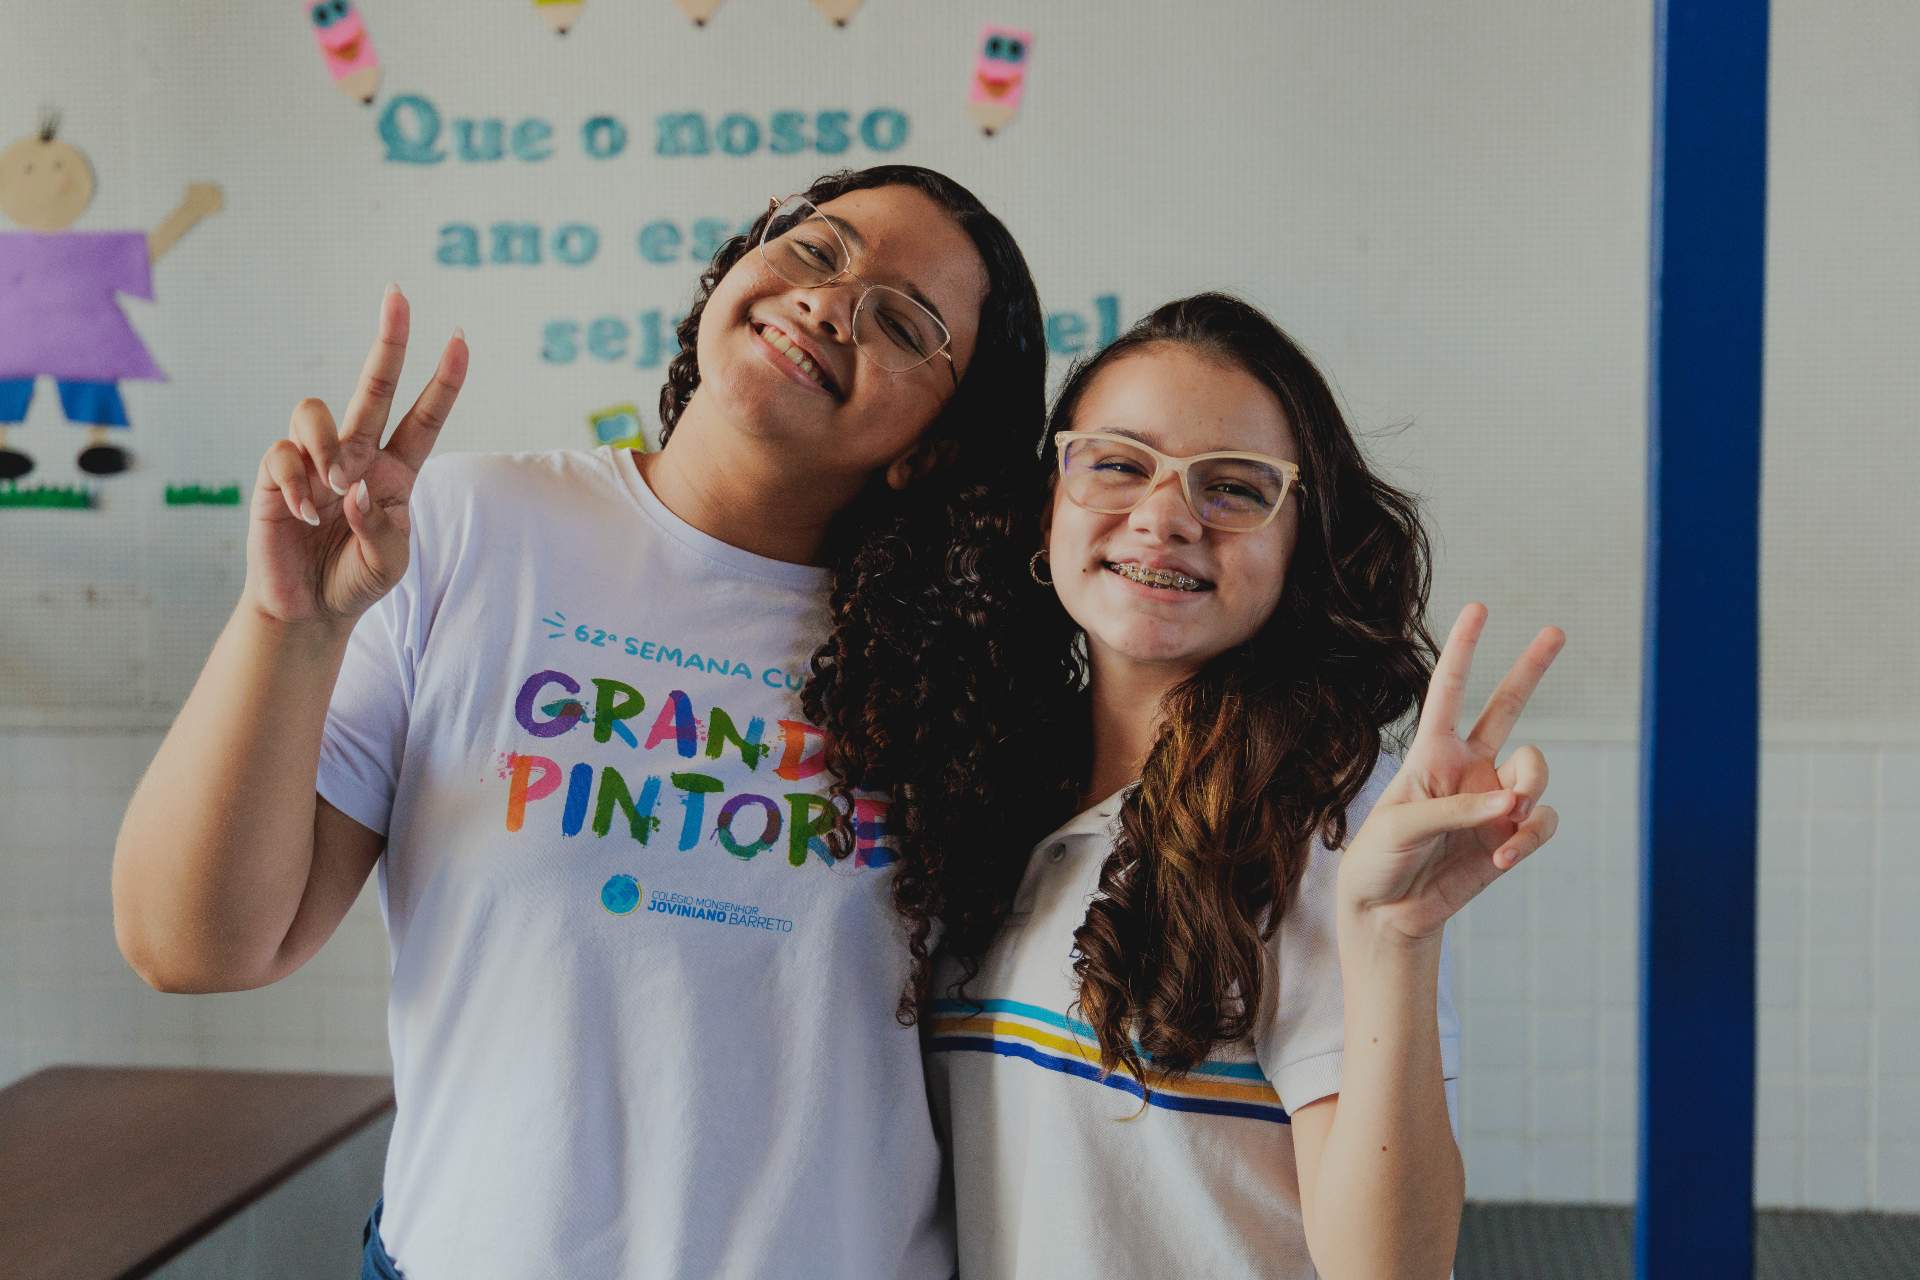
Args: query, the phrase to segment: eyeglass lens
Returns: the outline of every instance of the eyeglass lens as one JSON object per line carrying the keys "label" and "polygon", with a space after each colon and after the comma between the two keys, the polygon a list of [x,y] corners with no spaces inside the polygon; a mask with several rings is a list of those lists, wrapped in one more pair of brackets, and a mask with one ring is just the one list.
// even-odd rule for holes
{"label": "eyeglass lens", "polygon": [[[1280,469],[1254,459],[1228,456],[1197,461],[1189,468],[1186,494],[1191,511],[1202,523],[1225,530],[1245,530],[1263,525],[1285,496],[1289,477]],[[1153,455],[1116,439],[1072,440],[1064,450],[1062,467],[1068,498],[1087,509],[1110,514],[1131,511],[1148,493],[1159,471]]]}
{"label": "eyeglass lens", "polygon": [[[922,305],[899,290],[883,285],[870,286],[856,307],[852,338],[875,362],[892,371],[905,371],[926,362],[942,348],[948,338],[936,318]],[[808,202],[795,198],[781,205],[770,219],[760,247],[767,264],[781,278],[800,287],[818,287],[848,271],[850,262],[843,238]]]}

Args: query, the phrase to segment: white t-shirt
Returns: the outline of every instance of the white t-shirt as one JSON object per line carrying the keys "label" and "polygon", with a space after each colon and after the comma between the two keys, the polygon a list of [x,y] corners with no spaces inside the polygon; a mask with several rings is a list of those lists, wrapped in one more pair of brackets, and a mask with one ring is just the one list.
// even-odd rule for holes
{"label": "white t-shirt", "polygon": [[626,449],[435,458],[413,491],[413,559],[402,583],[356,626],[328,717],[317,785],[327,801],[388,839],[377,881],[391,946],[390,1034],[398,1109],[385,1168],[382,1237],[408,1280],[537,1280],[541,1277],[950,1277],[954,1257],[916,1032],[895,1020],[910,961],[885,868],[895,857],[882,803],[862,802],[855,856],[831,862],[820,731],[804,722],[797,695],[827,623],[826,571],[749,555],[681,522],[647,489]]}
{"label": "white t-shirt", "polygon": [[[1256,1035],[1217,1047],[1192,1074],[1156,1085],[1143,1111],[1137,1084],[1123,1071],[1103,1079],[1093,1030],[1074,1016],[1073,933],[1083,922],[1115,834],[1122,795],[1116,793],[1036,845],[1009,919],[964,998],[936,1000],[927,1031],[928,1069],[936,1114],[951,1151],[961,1276],[973,1280],[1202,1276],[1266,1277],[1305,1280],[1316,1275],[1305,1240],[1288,1112],[1340,1090],[1345,1012],[1336,942],[1335,887],[1340,856],[1316,836],[1298,894],[1270,944],[1271,975]],[[1449,993],[1450,964],[1443,938],[1437,1015],[1450,1120],[1457,1106],[1458,1026]],[[1349,812],[1349,833],[1357,831],[1398,768],[1385,752]],[[948,961],[940,968],[938,991],[948,992],[960,969]]]}

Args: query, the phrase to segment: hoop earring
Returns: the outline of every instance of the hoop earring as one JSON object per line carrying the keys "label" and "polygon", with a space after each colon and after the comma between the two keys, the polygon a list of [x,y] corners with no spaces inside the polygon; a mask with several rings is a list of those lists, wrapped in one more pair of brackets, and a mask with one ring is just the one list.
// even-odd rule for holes
{"label": "hoop earring", "polygon": [[1029,566],[1030,575],[1037,584],[1044,586],[1054,585],[1050,573],[1050,561],[1049,565],[1049,575],[1043,578],[1040,573],[1040,564],[1043,558],[1049,557],[1046,549],[1037,550],[1030,559]]}

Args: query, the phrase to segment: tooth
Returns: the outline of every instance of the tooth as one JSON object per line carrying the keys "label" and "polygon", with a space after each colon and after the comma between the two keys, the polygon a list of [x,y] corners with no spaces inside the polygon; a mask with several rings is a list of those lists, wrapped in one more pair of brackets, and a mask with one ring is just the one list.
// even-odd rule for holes
{"label": "tooth", "polygon": [[1200,581],[1177,571],[1152,569],[1134,564],[1114,564],[1115,570],[1125,577],[1148,585],[1191,592],[1201,589]]}

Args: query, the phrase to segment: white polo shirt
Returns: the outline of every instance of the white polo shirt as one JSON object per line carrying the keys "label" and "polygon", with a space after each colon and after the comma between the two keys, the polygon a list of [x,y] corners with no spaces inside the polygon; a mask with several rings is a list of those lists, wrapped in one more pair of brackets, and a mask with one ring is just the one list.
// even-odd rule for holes
{"label": "white polo shirt", "polygon": [[[1255,1035],[1214,1049],[1207,1061],[1181,1079],[1156,1083],[1144,1109],[1138,1085],[1124,1071],[1102,1079],[1095,1035],[1077,1016],[1071,949],[1116,833],[1120,792],[1077,816],[1036,846],[1009,920],[967,991],[973,1000],[937,999],[925,1037],[931,1095],[952,1160],[961,1274],[967,1280],[1196,1275],[1314,1278],[1304,1237],[1289,1112],[1340,1090],[1345,1012],[1336,942],[1335,888],[1340,855],[1316,837],[1297,897],[1269,945],[1270,975]],[[1458,1023],[1450,996],[1450,959],[1443,939],[1437,1011],[1449,1115],[1457,1127]],[[1349,833],[1357,830],[1398,769],[1398,760],[1384,753],[1348,814]],[[951,961],[942,964],[937,991],[947,992],[960,971]]]}

